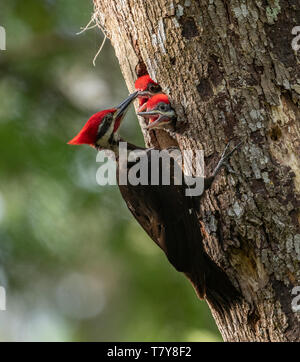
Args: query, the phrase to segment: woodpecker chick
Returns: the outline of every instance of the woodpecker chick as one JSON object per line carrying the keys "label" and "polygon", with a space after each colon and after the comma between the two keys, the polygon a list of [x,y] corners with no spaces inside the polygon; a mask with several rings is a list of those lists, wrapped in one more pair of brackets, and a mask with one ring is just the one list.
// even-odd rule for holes
{"label": "woodpecker chick", "polygon": [[73,139],[68,142],[68,144],[75,145],[87,144],[98,149],[109,149],[116,151],[118,147],[119,138],[118,130],[129,106],[136,97],[138,92],[133,93],[120,104],[114,108],[101,111],[93,115],[86,123],[82,129]]}
{"label": "woodpecker chick", "polygon": [[138,112],[142,112],[142,111],[146,110],[146,104],[148,100],[149,99],[154,95],[161,92],[162,89],[161,89],[160,85],[153,81],[148,74],[138,78],[135,83],[135,90],[138,91],[139,107]]}
{"label": "woodpecker chick", "polygon": [[138,115],[142,116],[149,119],[149,123],[146,129],[168,129],[173,128],[176,118],[176,114],[174,110],[171,106],[168,96],[162,93],[155,95],[149,99],[146,105],[146,111],[142,112],[138,112]]}

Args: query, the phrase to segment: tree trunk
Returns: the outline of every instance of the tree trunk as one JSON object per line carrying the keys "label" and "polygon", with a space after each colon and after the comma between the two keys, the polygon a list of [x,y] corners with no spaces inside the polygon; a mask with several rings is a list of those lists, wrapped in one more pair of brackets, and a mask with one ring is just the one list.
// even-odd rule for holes
{"label": "tree trunk", "polygon": [[176,140],[164,131],[144,132],[146,144],[163,148],[176,144],[182,149],[204,149],[206,164],[212,165],[223,150],[226,142],[233,137],[245,141],[240,151],[229,161],[236,174],[223,173],[203,199],[199,219],[205,237],[204,244],[208,254],[226,273],[231,281],[244,296],[241,301],[222,312],[209,303],[220,332],[226,341],[300,341],[300,313],[292,305],[293,298],[292,289],[300,285],[300,269],[299,192],[300,188],[299,133],[300,75],[299,58],[296,52],[297,44],[293,28],[300,24],[300,1],[258,0],[249,1],[243,0],[94,0],[97,18],[105,30],[114,47],[130,92],[137,77],[148,72],[170,97],[172,105],[183,127],[176,134]]}

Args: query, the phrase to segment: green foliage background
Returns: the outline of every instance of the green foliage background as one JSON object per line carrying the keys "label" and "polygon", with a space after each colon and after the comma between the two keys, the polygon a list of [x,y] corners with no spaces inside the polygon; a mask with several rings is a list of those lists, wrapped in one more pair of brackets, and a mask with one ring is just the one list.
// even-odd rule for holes
{"label": "green foliage background", "polygon": [[[94,68],[91,61],[99,47],[102,37],[101,32],[95,28],[76,37],[76,32],[89,21],[92,11],[92,2],[84,0],[9,0],[0,3],[0,25],[5,27],[7,34],[7,50],[0,53],[0,285],[5,286],[7,293],[7,311],[0,311],[0,341],[217,341],[220,337],[206,303],[198,301],[188,281],[171,267],[162,253],[147,236],[129,213],[116,186],[99,187],[95,177],[98,166],[95,150],[85,147],[71,147],[65,143],[76,134],[91,114],[101,109],[117,104],[128,94],[111,45],[108,40]],[[133,110],[120,132],[131,141],[143,145],[143,139]]]}

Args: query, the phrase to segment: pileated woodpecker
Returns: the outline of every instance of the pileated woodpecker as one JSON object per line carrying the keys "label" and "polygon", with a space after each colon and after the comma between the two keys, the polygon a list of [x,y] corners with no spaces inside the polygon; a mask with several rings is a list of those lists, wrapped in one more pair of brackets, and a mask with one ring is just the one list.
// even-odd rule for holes
{"label": "pileated woodpecker", "polygon": [[73,139],[68,142],[68,144],[75,145],[87,144],[97,149],[110,149],[117,153],[120,139],[118,132],[117,132],[129,106],[132,102],[137,96],[138,92],[137,91],[133,93],[120,104],[117,107],[101,111],[91,116],[82,129]]}
{"label": "pileated woodpecker", "polygon": [[[142,157],[146,157],[148,169],[148,184],[131,185],[129,181],[125,184],[119,184],[119,188],[123,198],[132,214],[152,239],[165,253],[171,264],[179,271],[184,273],[192,282],[200,298],[207,297],[211,303],[224,305],[236,298],[237,293],[224,272],[208,257],[203,248],[203,238],[194,204],[193,198],[185,195],[186,186],[176,183],[175,171],[176,162],[170,153],[164,154],[170,158],[170,184],[165,186],[162,182],[163,167],[161,158],[159,165],[159,182],[151,186],[152,172],[153,172],[151,155],[152,149],[145,149],[130,145],[129,150],[144,150]],[[127,177],[131,169],[136,165],[138,161],[130,161],[126,158],[119,157],[117,148],[121,140],[117,132],[120,124],[129,105],[137,95],[137,92],[130,96],[118,107],[97,113],[88,120],[86,124],[76,137],[68,143],[76,145],[87,144],[98,149],[110,149],[115,152],[118,165],[117,170],[117,179],[119,183],[119,176],[121,172]],[[164,110],[158,106],[161,102],[158,102],[154,108],[147,112],[151,111],[151,122],[157,125],[168,124],[173,121],[175,113],[168,103],[162,102],[168,105]],[[212,183],[221,167],[238,146],[226,154],[227,146],[216,168],[211,177],[205,179],[204,189],[208,188]]]}
{"label": "pileated woodpecker", "polygon": [[138,91],[139,107],[138,111],[142,111],[146,109],[146,104],[149,98],[150,98],[157,93],[161,92],[162,89],[161,89],[160,85],[153,81],[148,74],[138,78],[135,83],[135,90]]}
{"label": "pileated woodpecker", "polygon": [[176,115],[175,112],[171,106],[168,96],[162,93],[160,93],[151,97],[147,102],[145,107],[145,111],[140,111],[139,109],[138,115],[139,115],[145,118],[149,118],[149,122],[146,128],[149,129],[166,129],[170,127],[176,119]]}

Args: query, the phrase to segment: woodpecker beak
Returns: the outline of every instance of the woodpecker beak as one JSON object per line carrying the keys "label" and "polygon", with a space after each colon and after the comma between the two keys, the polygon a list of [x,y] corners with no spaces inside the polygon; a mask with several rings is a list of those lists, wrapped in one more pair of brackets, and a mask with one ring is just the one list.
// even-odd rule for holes
{"label": "woodpecker beak", "polygon": [[147,107],[147,103],[145,100],[145,102],[142,106],[138,108],[138,113],[137,113],[138,115],[141,111],[142,112],[146,111]]}
{"label": "woodpecker beak", "polygon": [[166,112],[158,110],[154,110],[142,112],[138,112],[138,116],[139,115],[145,118],[153,118],[158,117],[157,119],[147,125],[146,129],[165,128],[165,126],[171,124],[176,117],[175,110],[171,109],[167,111]]}
{"label": "woodpecker beak", "polygon": [[141,97],[148,97],[148,98],[152,97],[155,93],[154,93],[150,91],[138,91],[138,95],[136,96]]}
{"label": "woodpecker beak", "polygon": [[116,107],[115,118],[116,119],[121,119],[125,116],[126,112],[127,111],[129,106],[135,99],[138,95],[138,91],[136,91],[128,96],[125,100]]}

